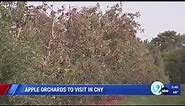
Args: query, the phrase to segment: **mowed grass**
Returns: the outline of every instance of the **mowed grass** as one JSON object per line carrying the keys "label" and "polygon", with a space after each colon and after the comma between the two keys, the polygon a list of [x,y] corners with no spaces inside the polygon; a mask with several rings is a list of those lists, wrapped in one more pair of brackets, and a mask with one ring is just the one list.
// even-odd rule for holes
{"label": "mowed grass", "polygon": [[174,95],[170,96],[127,96],[129,97],[119,102],[118,104],[185,104],[185,84],[184,84],[182,85],[181,86],[181,95],[177,96],[172,96]]}

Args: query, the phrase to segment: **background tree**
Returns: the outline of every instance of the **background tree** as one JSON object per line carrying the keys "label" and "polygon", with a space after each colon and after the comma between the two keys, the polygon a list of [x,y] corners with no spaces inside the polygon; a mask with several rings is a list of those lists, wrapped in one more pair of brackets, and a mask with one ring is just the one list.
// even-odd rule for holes
{"label": "background tree", "polygon": [[165,64],[165,71],[167,75],[168,73],[171,83],[185,83],[184,80],[183,76],[185,72],[185,70],[184,65],[185,65],[183,61],[185,57],[184,56],[185,51],[184,53],[185,48],[181,45],[183,44],[181,43],[185,41],[184,36],[184,35],[177,34],[177,32],[173,31],[165,31],[162,33],[158,34],[158,36],[156,38],[152,39],[151,44],[155,45],[155,48],[159,48],[160,52],[161,55]]}
{"label": "background tree", "polygon": [[180,34],[176,34],[178,33],[174,31],[165,31],[162,33],[158,34],[156,38],[152,39],[152,41],[150,42],[152,42],[159,47],[161,51],[168,51],[176,47],[181,46]]}

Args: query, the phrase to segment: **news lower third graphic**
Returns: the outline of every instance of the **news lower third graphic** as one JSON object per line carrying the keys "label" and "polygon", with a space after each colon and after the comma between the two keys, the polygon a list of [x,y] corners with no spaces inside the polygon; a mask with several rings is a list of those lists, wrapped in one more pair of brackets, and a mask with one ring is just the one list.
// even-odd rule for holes
{"label": "news lower third graphic", "polygon": [[81,95],[94,96],[113,95],[111,96],[122,95],[167,95],[180,95],[180,84],[164,84],[158,81],[155,82],[151,84],[0,84],[0,96],[36,96],[49,95],[54,96],[52,95],[65,96],[77,96]]}

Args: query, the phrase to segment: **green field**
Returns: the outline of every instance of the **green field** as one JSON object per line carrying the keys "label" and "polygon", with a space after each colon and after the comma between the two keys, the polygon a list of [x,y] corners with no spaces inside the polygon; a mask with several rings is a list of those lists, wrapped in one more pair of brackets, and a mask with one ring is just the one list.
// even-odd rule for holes
{"label": "green field", "polygon": [[119,102],[118,104],[185,104],[185,84],[183,85],[181,85],[181,95],[179,96],[130,96],[127,98]]}

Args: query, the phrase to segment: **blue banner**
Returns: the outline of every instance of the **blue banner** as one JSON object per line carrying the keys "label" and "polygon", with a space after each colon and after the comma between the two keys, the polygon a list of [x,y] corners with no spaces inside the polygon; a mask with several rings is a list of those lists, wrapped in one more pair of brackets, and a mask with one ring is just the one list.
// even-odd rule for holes
{"label": "blue banner", "polygon": [[165,84],[161,87],[157,85],[158,86],[153,86],[149,84],[138,85],[124,84],[101,84],[103,85],[95,84],[83,84],[85,85],[79,84],[75,85],[69,84],[41,84],[43,85],[35,84],[12,84],[9,90],[6,95],[10,96],[19,95],[68,95],[72,96],[83,95],[90,95],[94,96],[103,95],[126,95],[180,95],[180,85],[175,85]]}

